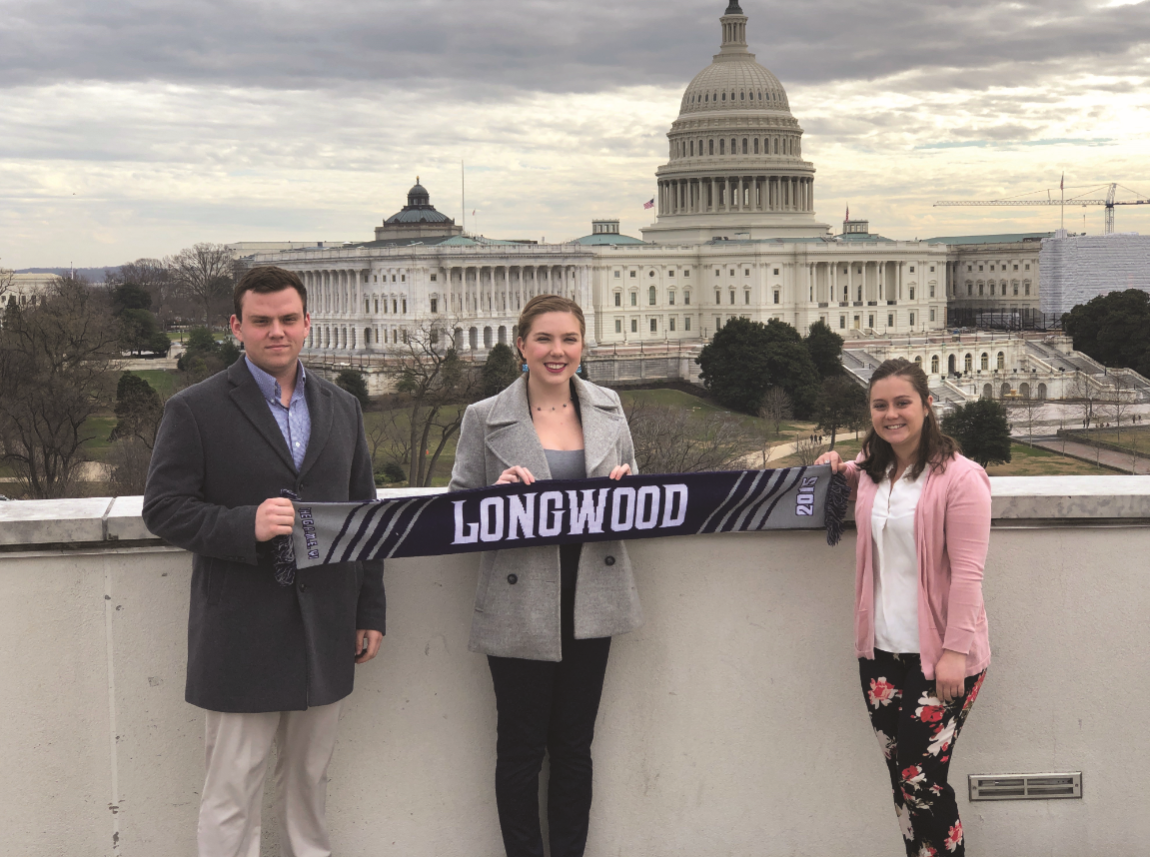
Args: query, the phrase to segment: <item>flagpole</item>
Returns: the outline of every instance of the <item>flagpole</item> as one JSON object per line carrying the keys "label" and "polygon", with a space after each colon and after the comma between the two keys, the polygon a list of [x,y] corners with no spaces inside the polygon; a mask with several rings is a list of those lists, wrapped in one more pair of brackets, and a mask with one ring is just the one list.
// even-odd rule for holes
{"label": "flagpole", "polygon": [[461,158],[461,180],[462,226],[463,234],[466,234],[466,207],[465,184],[465,173],[464,162]]}
{"label": "flagpole", "polygon": [[1064,232],[1064,172],[1060,181],[1060,188],[1061,200],[1060,204],[1061,220],[1061,228]]}

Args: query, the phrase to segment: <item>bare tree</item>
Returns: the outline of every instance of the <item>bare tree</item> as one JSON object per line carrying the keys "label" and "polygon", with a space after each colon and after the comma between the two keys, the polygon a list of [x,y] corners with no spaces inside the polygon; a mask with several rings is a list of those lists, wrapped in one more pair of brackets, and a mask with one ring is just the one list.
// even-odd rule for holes
{"label": "bare tree", "polygon": [[104,282],[110,286],[128,283],[142,287],[152,298],[151,310],[162,323],[172,314],[173,291],[176,287],[176,279],[170,266],[159,259],[141,258],[133,262],[122,265],[117,272],[111,273]]}
{"label": "bare tree", "polygon": [[1128,415],[1133,404],[1133,395],[1134,383],[1126,371],[1118,370],[1108,375],[1110,383],[1108,409],[1114,419],[1117,433],[1117,441],[1121,443],[1121,425],[1123,416]]}
{"label": "bare tree", "polygon": [[27,496],[34,498],[57,498],[66,496],[84,459],[84,444],[96,436],[87,425],[89,418],[110,403],[112,384],[109,362],[118,355],[118,327],[112,319],[105,290],[95,290],[81,280],[58,278],[47,291],[43,302],[10,312],[0,333],[0,446]]}
{"label": "bare tree", "polygon": [[[1026,428],[1028,441],[1033,442],[1033,429],[1043,401],[1034,398],[1030,393],[1028,385],[1026,391],[1019,402],[1010,405],[1012,411],[1021,410],[1022,423]],[[1012,423],[1014,421],[1012,412]]]}
{"label": "bare tree", "polygon": [[783,421],[793,416],[793,411],[791,397],[781,386],[771,386],[765,393],[760,408],[759,415],[773,427],[775,438],[779,435]]}
{"label": "bare tree", "polygon": [[165,261],[177,287],[185,296],[202,306],[205,324],[211,325],[214,317],[218,319],[221,306],[230,295],[233,284],[233,254],[225,245],[199,243],[190,248],[186,248]]}
{"label": "bare tree", "polygon": [[827,448],[825,445],[820,443],[812,437],[807,437],[801,439],[795,443],[795,448],[794,453],[802,465],[808,466],[813,465],[815,461]]}
{"label": "bare tree", "polygon": [[410,459],[408,463],[409,486],[430,486],[439,458],[461,425],[466,405],[478,399],[482,392],[482,379],[477,367],[460,358],[455,349],[455,326],[448,320],[441,324],[433,322],[422,324],[406,334],[403,354],[396,362],[397,390],[406,396],[405,404],[409,415]]}
{"label": "bare tree", "polygon": [[390,465],[406,473],[411,459],[411,433],[406,422],[407,408],[403,397],[390,397],[384,400],[375,400],[372,407],[365,411],[365,426],[367,439],[371,449],[373,467]]}
{"label": "bare tree", "polygon": [[1071,394],[1078,403],[1078,409],[1082,417],[1082,427],[1089,429],[1096,418],[1096,404],[1099,397],[1098,392],[1090,377],[1076,370],[1076,376],[1071,388]]}
{"label": "bare tree", "polygon": [[2,315],[6,301],[4,297],[7,293],[13,289],[15,280],[15,272],[9,269],[0,268],[0,315]]}
{"label": "bare tree", "polygon": [[653,405],[635,400],[625,409],[635,449],[636,463],[641,473],[662,473],[693,472],[734,469],[740,466],[750,447],[753,451],[755,443],[738,418],[721,412],[705,411],[700,414],[684,409]]}

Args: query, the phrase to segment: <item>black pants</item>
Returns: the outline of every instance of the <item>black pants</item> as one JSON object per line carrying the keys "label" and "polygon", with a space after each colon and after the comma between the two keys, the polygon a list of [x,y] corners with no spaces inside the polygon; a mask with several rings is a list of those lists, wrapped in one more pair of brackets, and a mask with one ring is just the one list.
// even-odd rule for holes
{"label": "black pants", "polygon": [[562,585],[561,603],[562,661],[554,662],[489,656],[498,710],[496,782],[497,807],[507,857],[544,857],[538,801],[538,780],[545,751],[551,760],[547,811],[551,857],[581,857],[585,850],[592,793],[591,747],[610,646],[610,638],[579,640],[574,639],[574,593],[580,546],[561,546]]}
{"label": "black pants", "polygon": [[870,719],[888,768],[897,817],[902,830],[907,856],[936,855],[940,857],[962,857],[965,853],[963,832],[954,791],[947,782],[950,760],[961,729],[981,688],[986,671],[966,678],[963,695],[945,704],[938,699],[934,681],[925,679],[918,654],[894,654],[876,649],[874,660],[859,658],[861,681]]}

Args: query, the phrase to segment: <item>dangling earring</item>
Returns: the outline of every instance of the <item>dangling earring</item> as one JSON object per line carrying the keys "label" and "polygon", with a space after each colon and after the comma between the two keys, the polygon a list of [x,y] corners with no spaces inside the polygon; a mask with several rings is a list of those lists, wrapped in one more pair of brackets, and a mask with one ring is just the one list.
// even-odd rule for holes
{"label": "dangling earring", "polygon": [[523,363],[521,367],[521,371],[525,373],[528,372],[528,364],[524,363]]}

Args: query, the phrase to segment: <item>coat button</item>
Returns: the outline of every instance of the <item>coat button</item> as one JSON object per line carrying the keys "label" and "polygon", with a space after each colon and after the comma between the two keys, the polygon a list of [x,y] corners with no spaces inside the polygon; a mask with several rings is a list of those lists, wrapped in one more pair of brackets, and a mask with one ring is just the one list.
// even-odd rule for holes
{"label": "coat button", "polygon": [[518,579],[516,574],[512,573],[507,576],[507,580],[509,584],[513,585],[517,583]]}
{"label": "coat button", "polygon": [[298,588],[300,592],[305,592],[307,588],[306,584],[302,582],[298,583]]}
{"label": "coat button", "polygon": [[616,561],[614,556],[609,555],[604,558],[605,565],[609,566],[613,566]]}

